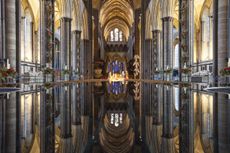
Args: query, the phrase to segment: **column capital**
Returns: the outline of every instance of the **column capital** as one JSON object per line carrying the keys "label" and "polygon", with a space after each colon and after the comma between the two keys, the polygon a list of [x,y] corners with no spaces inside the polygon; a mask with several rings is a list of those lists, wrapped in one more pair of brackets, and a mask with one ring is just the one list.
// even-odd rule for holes
{"label": "column capital", "polygon": [[72,18],[66,17],[61,17],[60,19],[61,21],[70,22],[72,21]]}
{"label": "column capital", "polygon": [[81,34],[82,31],[80,30],[73,30],[72,33],[77,34]]}
{"label": "column capital", "polygon": [[157,29],[152,30],[153,33],[159,33],[163,30]]}
{"label": "column capital", "polygon": [[172,21],[174,20],[174,17],[168,16],[167,17],[163,17],[162,20],[163,22]]}

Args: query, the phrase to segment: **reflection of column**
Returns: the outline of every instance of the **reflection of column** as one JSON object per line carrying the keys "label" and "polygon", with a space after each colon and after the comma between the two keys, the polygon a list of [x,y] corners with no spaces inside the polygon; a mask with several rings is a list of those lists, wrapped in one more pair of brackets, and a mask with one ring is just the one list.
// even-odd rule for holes
{"label": "reflection of column", "polygon": [[162,85],[153,85],[152,88],[152,92],[151,92],[152,94],[150,95],[153,95],[151,99],[152,99],[153,111],[153,123],[154,125],[158,125],[162,124],[162,106],[163,100],[162,102],[163,93],[163,89]]}
{"label": "reflection of column", "polygon": [[71,95],[72,111],[72,121],[73,125],[80,125],[81,123],[81,112],[80,97],[80,88],[79,84],[74,85],[76,84],[72,85]]}
{"label": "reflection of column", "polygon": [[179,126],[180,134],[179,133],[180,152],[182,153],[186,152],[187,153],[193,153],[194,151],[194,101],[192,100],[192,96],[191,89],[184,87],[185,88],[180,88],[180,122]]}
{"label": "reflection of column", "polygon": [[[16,93],[10,93],[9,97],[10,98],[6,100],[5,113],[5,133],[3,137],[5,138],[5,145],[4,143],[5,148],[5,152],[8,153],[15,153],[17,152],[17,148],[16,147],[18,142],[17,141],[17,124],[16,126],[17,121],[16,110],[20,108],[17,108],[16,106],[17,102],[16,97]],[[19,119],[19,116],[18,117]]]}
{"label": "reflection of column", "polygon": [[64,86],[60,87],[61,89],[60,100],[61,100],[60,121],[61,137],[62,138],[67,138],[71,137],[71,107],[70,92],[69,88],[71,87],[68,86]]}
{"label": "reflection of column", "polygon": [[41,96],[40,105],[40,151],[41,153],[48,152],[54,152],[55,148],[54,135],[55,137],[54,120],[54,115],[53,96],[53,90],[51,89],[42,89],[40,96]]}
{"label": "reflection of column", "polygon": [[[61,35],[60,52],[60,56],[61,62],[60,60],[61,66],[61,70],[69,70],[70,68],[70,61],[71,57],[70,53],[71,47],[71,18],[66,17],[62,17],[60,20],[61,24]],[[64,77],[63,74],[62,77]]]}
{"label": "reflection of column", "polygon": [[163,70],[167,70],[167,68],[172,68],[172,59],[173,55],[172,57],[173,49],[173,17],[165,17],[161,20],[163,20],[163,49]]}
{"label": "reflection of column", "polygon": [[163,100],[162,102],[163,92],[163,87],[162,85],[158,85],[152,84],[151,98],[152,102],[152,116],[153,120],[152,122],[153,130],[154,134],[153,147],[154,152],[159,153],[160,151],[160,146],[162,139],[161,141],[162,131],[162,108]]}
{"label": "reflection of column", "polygon": [[155,30],[152,32],[153,34],[152,33],[153,37],[153,41],[152,58],[151,56],[152,61],[151,66],[152,64],[151,74],[155,74],[154,73],[157,67],[159,70],[162,69],[162,64],[163,66],[162,59],[161,54],[162,56],[161,49],[161,42],[160,44],[161,38],[161,31],[159,30]]}
{"label": "reflection of column", "polygon": [[216,128],[217,134],[216,132],[215,137],[216,135],[218,140],[215,141],[216,144],[217,142],[217,147],[219,147],[214,149],[219,151],[216,152],[227,153],[228,153],[230,148],[230,141],[229,143],[230,134],[229,130],[230,126],[230,118],[229,120],[230,112],[230,100],[228,95],[227,94],[223,94],[219,93],[217,96],[218,98],[217,111],[215,115],[217,116],[216,120],[218,121],[214,123],[218,124],[216,125],[217,129]]}
{"label": "reflection of column", "polygon": [[72,149],[72,138],[61,138],[60,141],[61,150],[60,153],[68,153],[73,152]]}
{"label": "reflection of column", "polygon": [[76,79],[76,75],[79,74],[80,64],[80,43],[81,35],[81,31],[75,30],[76,31],[72,31],[72,44],[71,59],[71,65],[72,75],[72,79]]}
{"label": "reflection of column", "polygon": [[172,91],[172,87],[170,86],[164,86],[163,89],[163,128],[161,150],[162,153],[173,153],[175,145],[174,147],[173,125],[173,108]]}
{"label": "reflection of column", "polygon": [[144,83],[143,86],[144,84],[143,95],[143,101],[144,99],[143,103],[144,101],[145,111],[145,115],[150,116],[152,115],[152,109],[151,105],[152,107],[151,102],[152,102],[151,95],[152,95],[151,92],[151,84],[149,83]]}
{"label": "reflection of column", "polygon": [[173,136],[173,108],[172,91],[172,87],[168,86],[165,86],[163,90],[164,90],[163,97],[164,97],[163,106],[163,137],[170,138],[174,137]]}

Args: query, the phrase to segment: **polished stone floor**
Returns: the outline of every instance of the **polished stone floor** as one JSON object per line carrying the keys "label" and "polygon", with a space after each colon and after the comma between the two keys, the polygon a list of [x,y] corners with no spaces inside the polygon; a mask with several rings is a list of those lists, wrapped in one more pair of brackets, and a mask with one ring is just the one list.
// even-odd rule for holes
{"label": "polished stone floor", "polygon": [[19,91],[11,91],[9,88],[0,90],[0,152],[5,153],[118,153],[175,153],[179,152],[184,153],[229,153],[230,147],[230,97],[228,93],[229,89],[217,90],[205,90],[208,86],[204,84],[179,84],[148,81],[134,81],[121,82],[93,81],[52,84],[22,84]]}

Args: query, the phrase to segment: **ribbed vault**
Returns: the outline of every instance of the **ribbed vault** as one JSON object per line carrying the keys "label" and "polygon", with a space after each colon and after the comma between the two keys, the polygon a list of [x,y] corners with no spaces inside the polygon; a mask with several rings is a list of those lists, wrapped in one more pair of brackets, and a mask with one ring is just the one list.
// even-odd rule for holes
{"label": "ribbed vault", "polygon": [[104,35],[105,39],[107,39],[111,30],[112,30],[115,28],[117,28],[123,32],[126,39],[128,39],[130,28],[132,25],[134,21],[133,16],[133,10],[129,0],[107,0],[102,6],[100,12],[100,23],[104,31]]}
{"label": "ribbed vault", "polygon": [[100,143],[106,153],[126,153],[130,152],[134,142],[134,132],[132,127],[131,126],[130,118],[129,118],[127,114],[124,117],[123,124],[122,124],[118,126],[117,127],[111,124],[110,121],[111,118],[108,115],[110,114],[106,114],[104,120],[104,128],[101,128],[99,135],[100,139]]}

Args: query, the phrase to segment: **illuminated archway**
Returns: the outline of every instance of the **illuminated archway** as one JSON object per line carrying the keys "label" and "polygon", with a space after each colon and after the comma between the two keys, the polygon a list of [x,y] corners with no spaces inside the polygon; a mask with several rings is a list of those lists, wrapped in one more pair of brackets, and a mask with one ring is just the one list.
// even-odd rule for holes
{"label": "illuminated archway", "polygon": [[127,41],[128,38],[130,33],[130,28],[131,28],[134,21],[133,16],[134,16],[132,7],[130,3],[128,1],[124,0],[108,0],[102,5],[99,16],[99,21],[101,25],[102,29],[104,33],[103,34],[105,38],[105,40],[108,40],[109,35],[110,37],[110,33],[113,29],[117,28],[122,31],[122,32]]}

